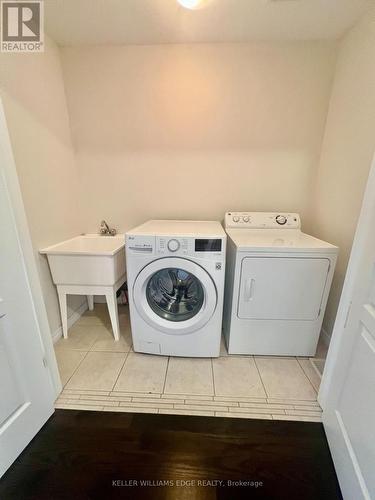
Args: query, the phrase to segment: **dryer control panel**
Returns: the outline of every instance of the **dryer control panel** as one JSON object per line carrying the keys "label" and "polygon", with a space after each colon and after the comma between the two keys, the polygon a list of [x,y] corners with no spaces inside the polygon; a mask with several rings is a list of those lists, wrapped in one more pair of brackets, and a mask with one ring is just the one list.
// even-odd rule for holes
{"label": "dryer control panel", "polygon": [[225,228],[265,229],[301,229],[301,222],[299,214],[295,213],[271,212],[273,213],[263,212],[227,212],[225,215]]}

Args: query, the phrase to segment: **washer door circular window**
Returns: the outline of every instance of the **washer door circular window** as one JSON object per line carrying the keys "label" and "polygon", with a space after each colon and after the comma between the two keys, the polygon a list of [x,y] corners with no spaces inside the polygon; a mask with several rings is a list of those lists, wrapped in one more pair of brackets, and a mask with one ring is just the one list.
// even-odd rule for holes
{"label": "washer door circular window", "polygon": [[166,333],[175,334],[184,334],[193,332],[205,325],[212,316],[216,308],[217,300],[216,288],[210,275],[199,265],[186,259],[172,257],[159,259],[151,263],[142,270],[137,277],[133,289],[133,299],[138,312],[148,324]]}

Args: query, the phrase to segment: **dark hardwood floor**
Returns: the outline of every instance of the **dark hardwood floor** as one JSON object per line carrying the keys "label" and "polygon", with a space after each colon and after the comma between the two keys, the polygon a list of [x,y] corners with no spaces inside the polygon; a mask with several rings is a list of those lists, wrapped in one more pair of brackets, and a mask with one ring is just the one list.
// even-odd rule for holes
{"label": "dark hardwood floor", "polygon": [[[244,498],[265,499],[331,500],[342,499],[322,425],[315,423],[237,419],[206,417],[116,413],[67,410],[58,410],[0,481],[0,500],[111,499],[118,498],[141,499],[239,499]],[[157,486],[159,481],[169,483],[163,486]],[[143,486],[141,481],[150,481],[149,485]],[[254,485],[245,485],[251,481]]]}

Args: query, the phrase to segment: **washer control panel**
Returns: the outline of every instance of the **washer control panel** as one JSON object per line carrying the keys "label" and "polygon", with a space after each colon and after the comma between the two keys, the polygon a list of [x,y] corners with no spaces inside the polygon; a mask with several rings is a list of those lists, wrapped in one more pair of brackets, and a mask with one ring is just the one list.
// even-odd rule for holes
{"label": "washer control panel", "polygon": [[187,238],[167,237],[158,237],[157,240],[157,249],[158,253],[163,253],[161,254],[169,253],[188,254],[189,250],[189,241]]}
{"label": "washer control panel", "polygon": [[225,228],[236,228],[259,229],[301,229],[301,222],[299,214],[295,213],[290,213],[274,212],[270,213],[266,212],[227,212],[225,215]]}
{"label": "washer control panel", "polygon": [[191,236],[187,237],[174,235],[168,236],[134,235],[126,235],[126,247],[128,252],[140,255],[160,255],[160,257],[179,256],[191,257],[212,260],[217,260],[221,261],[225,258],[226,240],[226,236],[215,238],[196,238]]}

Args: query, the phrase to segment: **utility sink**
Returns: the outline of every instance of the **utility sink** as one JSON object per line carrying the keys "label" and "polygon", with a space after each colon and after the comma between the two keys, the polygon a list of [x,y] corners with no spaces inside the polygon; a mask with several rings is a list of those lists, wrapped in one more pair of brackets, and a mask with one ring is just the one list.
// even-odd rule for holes
{"label": "utility sink", "polygon": [[109,236],[87,235],[82,235],[43,249],[39,252],[47,255],[53,279],[55,284],[74,284],[97,285],[114,285],[125,273],[125,240],[124,235]]}
{"label": "utility sink", "polygon": [[114,336],[117,341],[119,337],[119,331],[116,292],[125,280],[125,240],[124,235],[108,236],[102,236],[89,234],[79,236],[42,249],[39,253],[47,255],[53,281],[56,285],[59,297],[64,337],[67,338],[67,319],[66,294],[87,295],[89,308],[93,310],[93,295],[105,295],[110,313]]}

